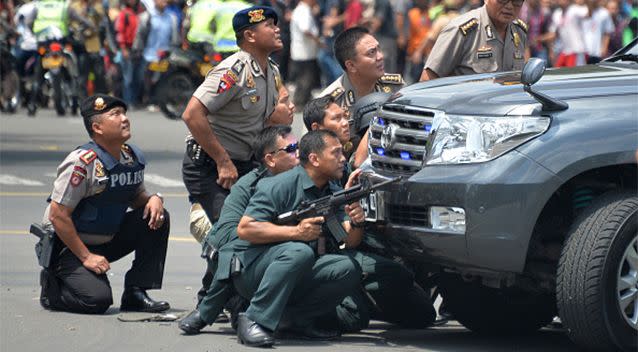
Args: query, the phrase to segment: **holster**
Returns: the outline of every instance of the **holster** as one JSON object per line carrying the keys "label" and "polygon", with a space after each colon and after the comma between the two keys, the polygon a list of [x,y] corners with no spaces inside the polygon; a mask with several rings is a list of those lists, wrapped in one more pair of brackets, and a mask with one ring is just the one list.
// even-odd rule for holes
{"label": "holster", "polygon": [[202,166],[210,165],[214,163],[213,159],[212,159],[194,139],[186,139],[186,152],[189,157],[195,165]]}
{"label": "holster", "polygon": [[30,232],[40,239],[35,246],[35,252],[38,259],[39,265],[46,269],[50,267],[52,261],[54,249],[57,241],[57,237],[54,231],[50,230],[46,230],[42,225],[37,223],[33,223],[30,227]]}
{"label": "holster", "polygon": [[206,241],[205,240],[203,246],[202,250],[201,257],[208,261],[213,261],[217,260],[218,254],[218,250],[211,244]]}
{"label": "holster", "polygon": [[234,277],[240,275],[242,270],[242,264],[238,257],[234,256],[233,256],[231,260],[231,264],[230,273],[231,277]]}

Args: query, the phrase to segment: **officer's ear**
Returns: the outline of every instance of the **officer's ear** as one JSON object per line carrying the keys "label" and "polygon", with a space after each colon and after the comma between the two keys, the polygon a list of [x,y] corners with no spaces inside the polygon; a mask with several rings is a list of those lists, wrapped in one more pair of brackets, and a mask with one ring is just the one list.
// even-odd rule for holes
{"label": "officer's ear", "polygon": [[263,161],[266,166],[270,168],[274,168],[276,164],[275,162],[274,155],[270,153],[266,154],[265,155]]}
{"label": "officer's ear", "polygon": [[100,115],[95,115],[97,116],[92,117],[91,122],[91,128],[94,136],[95,135],[102,135],[103,133],[100,122],[101,120]]}
{"label": "officer's ear", "polygon": [[244,31],[243,35],[244,39],[244,42],[256,43],[255,32],[251,29],[255,27],[254,26],[250,28],[245,30]]}
{"label": "officer's ear", "polygon": [[321,127],[317,122],[313,122],[311,125],[311,130],[313,131],[321,129]]}
{"label": "officer's ear", "polygon": [[353,73],[357,71],[357,70],[353,61],[349,59],[344,62],[346,69],[347,72],[353,72]]}
{"label": "officer's ear", "polygon": [[319,162],[319,157],[320,157],[318,153],[310,153],[308,156],[308,162],[314,167],[319,167],[320,163]]}

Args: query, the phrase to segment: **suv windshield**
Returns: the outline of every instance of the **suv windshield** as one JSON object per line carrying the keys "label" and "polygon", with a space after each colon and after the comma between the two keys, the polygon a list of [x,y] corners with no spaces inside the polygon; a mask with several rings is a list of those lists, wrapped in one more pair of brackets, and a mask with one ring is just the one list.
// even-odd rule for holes
{"label": "suv windshield", "polygon": [[606,62],[629,61],[638,62],[638,39],[634,39],[630,44],[625,47],[621,49],[612,56],[604,60]]}

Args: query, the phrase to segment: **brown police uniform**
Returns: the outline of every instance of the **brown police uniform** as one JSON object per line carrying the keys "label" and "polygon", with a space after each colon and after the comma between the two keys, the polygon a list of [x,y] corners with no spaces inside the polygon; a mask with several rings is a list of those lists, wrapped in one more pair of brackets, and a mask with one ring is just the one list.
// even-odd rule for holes
{"label": "brown police uniform", "polygon": [[[254,167],[252,145],[258,133],[262,131],[278,100],[278,87],[282,84],[277,66],[270,60],[266,73],[261,69],[257,62],[248,52],[241,50],[223,61],[209,72],[204,81],[193,94],[208,110],[208,120],[214,133],[233,161],[240,178]],[[186,187],[192,197],[200,203],[213,223],[218,218],[221,207],[228,191],[217,185],[217,167],[213,159],[208,156],[189,135],[187,139],[187,149],[183,165],[183,176]]]}
{"label": "brown police uniform", "polygon": [[428,68],[441,77],[482,73],[521,70],[524,64],[524,54],[527,43],[527,25],[519,18],[508,25],[504,42],[499,36],[494,25],[490,19],[485,5],[477,9],[468,12],[453,19],[441,32],[427,60],[424,69]]}

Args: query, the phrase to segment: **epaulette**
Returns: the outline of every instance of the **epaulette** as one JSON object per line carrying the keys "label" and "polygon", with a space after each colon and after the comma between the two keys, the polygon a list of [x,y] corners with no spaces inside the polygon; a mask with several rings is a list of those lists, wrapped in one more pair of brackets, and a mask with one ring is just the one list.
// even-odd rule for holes
{"label": "epaulette", "polygon": [[279,64],[274,60],[270,57],[268,57],[268,60],[270,64],[278,68],[279,70]]}
{"label": "epaulette", "polygon": [[466,36],[471,30],[475,29],[478,25],[478,20],[475,18],[473,18],[459,26],[459,28],[463,35]]}
{"label": "epaulette", "polygon": [[528,29],[528,25],[522,20],[519,18],[518,18],[512,22],[517,25],[526,33],[527,33]]}
{"label": "epaulette", "polygon": [[242,71],[246,63],[239,59],[231,66],[231,70],[238,76]]}
{"label": "epaulette", "polygon": [[121,146],[121,150],[126,153],[128,154],[132,154],[131,149],[128,145],[124,144]]}
{"label": "epaulette", "polygon": [[95,151],[91,149],[89,150],[88,150],[79,157],[79,159],[87,165],[93,162],[97,157],[97,155]]}
{"label": "epaulette", "polygon": [[344,92],[344,89],[340,87],[338,87],[328,95],[332,96],[334,99],[338,99]]}
{"label": "epaulette", "polygon": [[402,85],[403,83],[403,79],[401,74],[384,74],[378,81],[379,83],[388,84]]}

